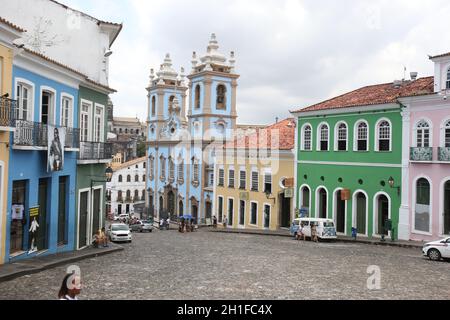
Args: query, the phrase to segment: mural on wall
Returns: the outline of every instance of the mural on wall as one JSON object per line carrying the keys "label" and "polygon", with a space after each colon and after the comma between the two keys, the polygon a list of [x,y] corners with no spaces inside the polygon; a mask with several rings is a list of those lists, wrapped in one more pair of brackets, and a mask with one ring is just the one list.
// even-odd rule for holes
{"label": "mural on wall", "polygon": [[66,128],[57,128],[52,126],[48,126],[48,172],[53,172],[62,171],[64,167],[64,145],[66,132]]}
{"label": "mural on wall", "polygon": [[51,34],[49,30],[52,27],[53,23],[51,20],[40,17],[39,19],[34,19],[35,21],[33,30],[28,33],[24,36],[24,40],[26,44],[33,50],[41,54],[45,54],[45,48],[54,46],[63,43],[64,41],[60,35],[56,34]]}

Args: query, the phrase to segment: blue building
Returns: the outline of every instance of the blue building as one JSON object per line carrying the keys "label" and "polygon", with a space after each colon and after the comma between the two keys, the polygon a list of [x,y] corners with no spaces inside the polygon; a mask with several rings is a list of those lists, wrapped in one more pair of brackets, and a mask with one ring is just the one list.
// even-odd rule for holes
{"label": "blue building", "polygon": [[[222,146],[222,142],[231,138],[236,128],[236,92],[238,75],[234,71],[234,53],[231,51],[229,60],[218,51],[219,46],[214,33],[207,48],[207,53],[199,59],[196,53],[193,54],[191,74],[187,76],[189,83],[186,87],[184,69],[180,76],[172,67],[172,62],[168,54],[156,76],[152,69],[148,89],[148,177],[147,186],[149,211],[156,217],[191,215],[201,224],[212,218],[213,207],[214,163],[215,149]],[[186,113],[186,101],[189,105]],[[186,93],[189,88],[189,99]]]}
{"label": "blue building", "polygon": [[[13,98],[17,100],[18,118],[15,131],[10,136],[10,166],[9,170],[6,230],[6,262],[11,262],[36,256],[71,251],[75,248],[76,213],[75,209],[77,200],[75,196],[77,164],[80,136],[78,118],[78,90],[80,83],[86,80],[86,76],[68,67],[54,61],[40,54],[24,49],[13,61]],[[60,138],[56,140],[56,132]],[[55,136],[48,135],[49,131]]]}

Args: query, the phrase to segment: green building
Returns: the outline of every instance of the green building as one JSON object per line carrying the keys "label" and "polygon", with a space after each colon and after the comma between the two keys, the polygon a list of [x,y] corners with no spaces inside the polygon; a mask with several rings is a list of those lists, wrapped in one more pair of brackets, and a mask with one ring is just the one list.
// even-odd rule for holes
{"label": "green building", "polygon": [[[415,95],[420,93],[425,83],[421,79],[414,81],[402,81],[365,87],[315,105],[293,112],[298,119],[296,186],[297,190],[296,198],[297,208],[311,217],[334,219],[338,234],[351,235],[354,227],[360,236],[371,237],[392,236],[397,239],[399,211],[401,203],[402,163],[402,106],[398,101],[399,97]],[[393,231],[388,231],[387,220],[391,220]]]}
{"label": "green building", "polygon": [[108,165],[112,160],[112,145],[107,142],[107,115],[108,95],[116,91],[112,89],[89,81],[79,88],[79,104],[80,150],[77,163],[77,186],[76,190],[77,204],[76,210],[77,214],[77,249],[81,249],[87,246],[92,242],[93,236],[97,230],[105,225],[106,211],[106,184],[105,171]]}

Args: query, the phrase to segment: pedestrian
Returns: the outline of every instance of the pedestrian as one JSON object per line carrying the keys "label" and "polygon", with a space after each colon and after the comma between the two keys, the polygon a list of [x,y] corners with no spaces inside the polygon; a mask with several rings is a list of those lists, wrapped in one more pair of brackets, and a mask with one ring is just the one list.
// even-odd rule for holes
{"label": "pedestrian", "polygon": [[179,231],[179,232],[184,233],[185,223],[185,221],[183,217],[182,217],[180,222]]}
{"label": "pedestrian", "polygon": [[81,279],[79,275],[71,274],[67,274],[64,278],[60,289],[58,295],[58,299],[61,300],[78,300],[78,295],[80,294],[81,290]]}
{"label": "pedestrian", "polygon": [[217,229],[217,219],[215,215],[213,217],[213,228],[216,229]]}
{"label": "pedestrian", "polygon": [[224,217],[223,222],[223,228],[226,228],[227,226],[227,217]]}
{"label": "pedestrian", "polygon": [[169,216],[166,221],[167,225],[167,230],[170,230],[170,216]]}
{"label": "pedestrian", "polygon": [[162,218],[161,217],[160,224],[160,230],[163,230],[164,225],[164,221],[166,221]]}
{"label": "pedestrian", "polygon": [[299,228],[296,235],[296,240],[302,240],[303,237],[303,240],[305,240],[304,229],[304,224],[302,223],[299,227]]}
{"label": "pedestrian", "polygon": [[101,238],[103,241],[103,247],[109,247],[108,242],[108,237],[107,237],[105,228],[104,226],[101,230]]}
{"label": "pedestrian", "polygon": [[194,220],[192,217],[190,225],[191,231],[192,232],[194,232],[195,228]]}
{"label": "pedestrian", "polygon": [[318,242],[317,231],[317,227],[315,223],[312,223],[311,226],[311,240],[315,242]]}

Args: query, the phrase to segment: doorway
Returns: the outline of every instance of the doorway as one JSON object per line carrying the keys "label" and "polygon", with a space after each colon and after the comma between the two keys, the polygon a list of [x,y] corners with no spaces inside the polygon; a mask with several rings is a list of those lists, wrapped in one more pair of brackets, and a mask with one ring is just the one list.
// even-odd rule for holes
{"label": "doorway", "polygon": [[68,177],[59,177],[59,190],[58,213],[58,246],[67,245],[68,241],[67,236],[67,210],[68,212],[67,203],[67,198],[68,194],[67,191],[68,181]]}
{"label": "doorway", "polygon": [[[283,228],[289,228],[291,224],[291,199],[285,197],[284,193],[283,192],[280,196],[279,203],[281,203],[280,212],[280,227]],[[309,201],[309,196],[308,199]]]}
{"label": "doorway", "polygon": [[357,233],[360,234],[367,235],[366,228],[367,230],[367,199],[366,195],[362,192],[358,192],[355,197],[354,200],[355,204],[355,208],[353,213],[355,216],[355,220],[356,220],[354,224],[357,230]]}
{"label": "doorway", "polygon": [[321,188],[318,192],[318,218],[321,218],[326,219],[327,217],[327,205],[328,207],[327,200],[327,191],[323,188]]}
{"label": "doorway", "polygon": [[228,199],[228,225],[231,226],[233,225],[234,213],[234,200],[232,199]]}
{"label": "doorway", "polygon": [[[37,231],[37,235],[36,242],[37,250],[40,251],[48,249],[49,245],[48,243],[49,241],[48,232],[49,234],[49,221],[50,213],[49,215],[48,196],[49,196],[48,191],[48,179],[40,179],[39,182],[38,198],[39,212],[38,221],[39,227]],[[30,239],[31,244],[32,239]]]}
{"label": "doorway", "polygon": [[81,248],[87,246],[88,240],[88,219],[89,197],[89,193],[90,192],[86,191],[80,193],[79,216],[79,242],[78,247]]}
{"label": "doorway", "polygon": [[335,200],[336,218],[336,231],[340,233],[345,233],[346,219],[346,201],[342,199],[342,191],[340,190],[336,192]]}
{"label": "doorway", "polygon": [[42,93],[41,114],[41,123],[45,124],[46,125],[53,124],[53,112],[54,108],[53,95],[52,93],[47,91],[43,91]]}
{"label": "doorway", "polygon": [[195,223],[198,223],[198,206],[196,205],[192,205],[192,216],[194,219]]}
{"label": "doorway", "polygon": [[264,227],[265,229],[269,229],[270,227],[271,211],[271,207],[268,205],[264,205]]}
{"label": "doorway", "polygon": [[206,201],[205,210],[206,208],[206,219],[211,219],[212,217],[212,203],[210,201]]}
{"label": "doorway", "polygon": [[169,191],[168,194],[168,204],[167,209],[168,207],[168,212],[169,218],[172,215],[174,215],[176,211],[175,210],[176,205],[175,201],[175,195],[173,191]]}
{"label": "doorway", "polygon": [[389,199],[384,195],[380,195],[377,199],[377,209],[376,207],[377,213],[377,221],[376,225],[377,227],[376,234],[380,235],[384,235],[383,234],[387,236],[389,234],[389,230],[385,230],[385,221],[390,218],[389,217]]}
{"label": "doorway", "polygon": [[245,201],[241,200],[240,202],[239,219],[239,224],[240,226],[244,226],[245,224],[245,209],[246,205]]}
{"label": "doorway", "polygon": [[93,229],[92,227],[93,232],[91,233],[93,233],[100,229],[102,211],[100,206],[101,204],[101,189],[95,189],[93,193],[93,214],[92,212],[93,218]]}
{"label": "doorway", "polygon": [[443,198],[444,204],[444,224],[444,230],[443,234],[446,235],[450,235],[450,180],[445,183],[444,188],[444,200]]}
{"label": "doorway", "polygon": [[13,181],[12,200],[12,213],[10,231],[10,255],[25,250],[24,245],[24,231],[26,227],[25,222],[27,218],[25,215],[26,209],[26,193],[27,181]]}

